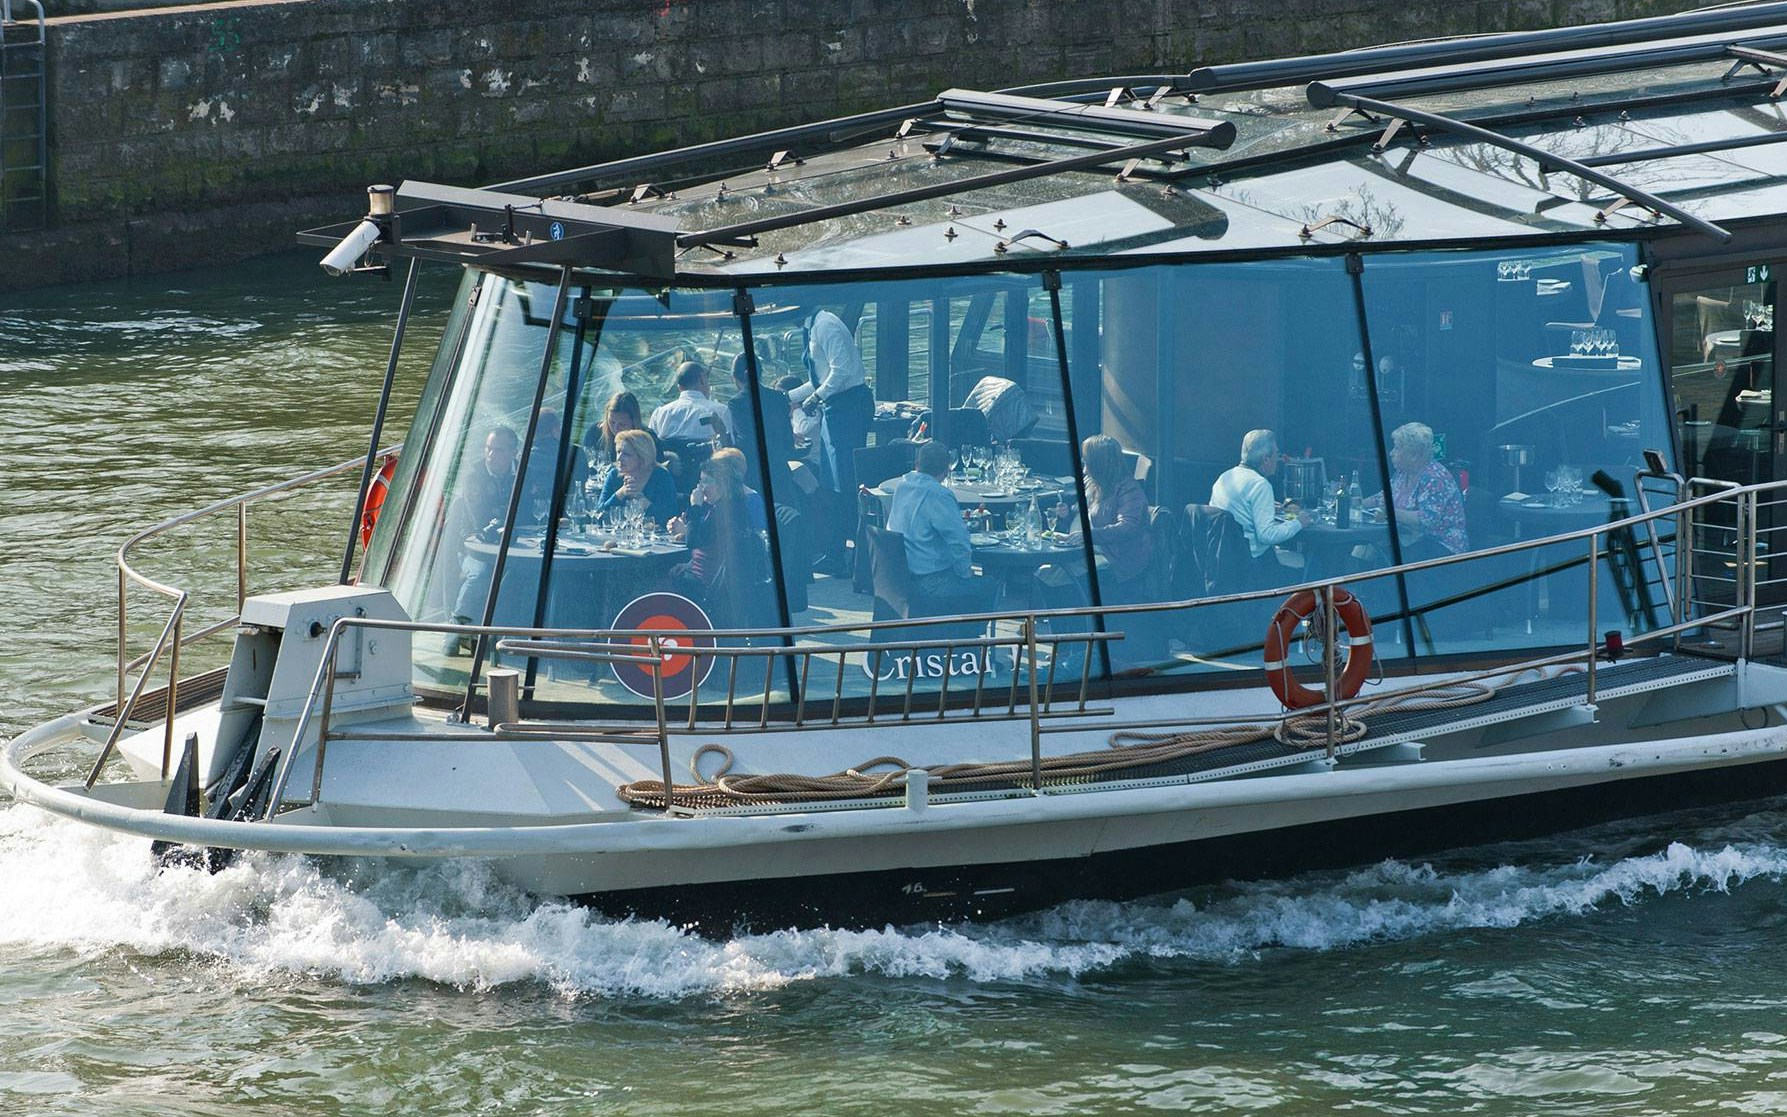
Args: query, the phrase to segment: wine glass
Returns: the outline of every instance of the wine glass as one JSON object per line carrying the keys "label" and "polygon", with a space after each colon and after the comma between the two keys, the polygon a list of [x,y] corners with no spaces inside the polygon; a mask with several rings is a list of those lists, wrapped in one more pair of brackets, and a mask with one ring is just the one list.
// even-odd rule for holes
{"label": "wine glass", "polygon": [[1547,469],[1544,479],[1546,489],[1551,494],[1550,503],[1555,507],[1559,501],[1556,495],[1562,484],[1561,470],[1557,468]]}

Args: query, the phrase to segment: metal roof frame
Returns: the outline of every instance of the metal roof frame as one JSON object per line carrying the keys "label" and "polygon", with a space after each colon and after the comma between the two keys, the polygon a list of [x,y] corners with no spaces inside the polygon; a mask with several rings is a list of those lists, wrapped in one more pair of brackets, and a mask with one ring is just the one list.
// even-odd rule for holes
{"label": "metal roof frame", "polygon": [[1512,32],[1457,39],[1394,45],[1285,59],[1196,68],[1178,82],[1192,92],[1238,91],[1294,85],[1453,64],[1517,58],[1528,55],[1660,41],[1698,34],[1724,34],[1787,22],[1787,2],[1771,2],[1631,20],[1526,32]]}
{"label": "metal roof frame", "polygon": [[1207,146],[1222,149],[1233,143],[1235,135],[1234,124],[1226,122],[1193,122],[1207,125],[1176,136],[1025,166],[813,208],[794,213],[752,220],[680,235],[676,243],[682,247],[741,243],[757,234],[955,194],[1152,156],[1189,147]]}
{"label": "metal roof frame", "polygon": [[[407,181],[397,189],[398,212],[382,224],[386,235],[369,250],[380,257],[430,259],[497,269],[525,266],[590,267],[664,279],[674,278],[676,221],[665,216],[480,189]],[[332,247],[357,228],[365,218],[298,233],[300,243]]]}
{"label": "metal roof frame", "polygon": [[1337,103],[1362,111],[1416,124],[1503,149],[1533,160],[1542,167],[1558,170],[1597,184],[1630,201],[1723,243],[1731,239],[1730,232],[1639,188],[1587,165],[1543,150],[1484,127],[1399,104],[1345,93],[1336,93]]}
{"label": "metal roof frame", "polygon": [[1515,85],[1547,82],[1730,59],[1743,49],[1756,56],[1748,61],[1771,58],[1760,46],[1787,46],[1787,26],[1773,24],[1764,34],[1733,39],[1731,35],[1711,35],[1671,40],[1640,50],[1613,47],[1546,55],[1527,55],[1520,58],[1311,82],[1307,93],[1310,103],[1319,109],[1340,103],[1336,94],[1349,93],[1389,100],[1448,93],[1495,89]]}

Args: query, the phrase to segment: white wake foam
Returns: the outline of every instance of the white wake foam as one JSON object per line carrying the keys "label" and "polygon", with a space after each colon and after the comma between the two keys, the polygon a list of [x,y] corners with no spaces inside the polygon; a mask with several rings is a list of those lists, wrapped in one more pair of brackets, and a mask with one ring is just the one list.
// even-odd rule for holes
{"label": "white wake foam", "polygon": [[1394,861],[1359,870],[1200,891],[1191,899],[1133,903],[1079,902],[995,925],[865,931],[784,931],[709,941],[662,922],[607,919],[573,905],[528,897],[472,863],[424,867],[368,862],[333,871],[297,856],[249,855],[221,873],[151,867],[145,844],[15,806],[0,811],[0,951],[59,949],[89,955],[187,956],[219,964],[246,985],[304,974],[355,984],[414,978],[479,990],[519,982],[542,982],[566,995],[674,997],[767,989],[802,980],[869,975],[999,981],[1068,978],[1152,957],[1231,962],[1276,949],[1325,950],[1471,928],[1502,928],[1685,892],[1730,889],[1752,879],[1787,876],[1787,849],[1761,840],[1694,847],[1676,842],[1660,853],[1615,860],[1452,872]]}

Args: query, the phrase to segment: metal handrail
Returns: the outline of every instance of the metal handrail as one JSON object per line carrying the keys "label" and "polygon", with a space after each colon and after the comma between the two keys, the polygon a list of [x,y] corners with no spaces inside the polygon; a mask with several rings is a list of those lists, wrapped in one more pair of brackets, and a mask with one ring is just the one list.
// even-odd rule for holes
{"label": "metal handrail", "polygon": [[[272,819],[284,805],[284,790],[320,696],[321,721],[308,806],[320,801],[334,679],[334,659],[342,634],[350,628],[378,628],[495,637],[500,650],[541,656],[610,661],[623,659],[648,667],[654,680],[655,737],[660,749],[666,789],[672,785],[669,759],[669,728],[662,691],[663,666],[667,658],[656,633],[646,631],[525,629],[342,617],[333,624],[289,754],[283,760],[264,818]],[[961,624],[964,618],[927,618],[803,629],[721,630],[715,636],[784,638],[777,647],[678,647],[676,657],[731,659],[724,713],[725,725],[731,728],[736,700],[736,662],[744,657],[840,656],[854,653],[899,651],[917,647],[1016,647],[1030,667],[1024,715],[1029,724],[1033,791],[1042,792],[1042,735],[1083,727],[1044,728],[1053,696],[1053,671],[1061,643],[1119,638],[1121,634],[1088,632],[1050,634],[1050,682],[1042,684],[1038,620],[1053,617],[1086,617],[1097,610],[1074,609],[985,615],[993,622],[1016,622],[1020,632],[1014,637],[890,641],[861,644],[791,643],[789,637],[918,627],[912,622]],[[1587,638],[1579,648],[1463,677],[1449,676],[1403,690],[1408,695],[1533,668],[1583,662],[1588,672],[1586,701],[1592,708],[1597,696],[1599,643],[1596,594],[1603,536],[1640,522],[1738,500],[1740,534],[1754,533],[1755,517],[1745,511],[1756,503],[1757,492],[1725,489],[1717,493],[1564,535],[1520,542],[1465,556],[1405,564],[1374,573],[1379,577],[1492,554],[1525,551],[1578,539],[1588,541],[1590,592]],[[1755,573],[1751,562],[1734,608],[1692,619],[1671,613],[1672,624],[1633,636],[1633,644],[1656,641],[1729,619],[1753,618]],[[1329,700],[1296,714],[1325,720],[1327,756],[1334,757],[1349,707],[1372,701],[1371,697]],[[1165,604],[1113,608],[1110,613],[1188,609],[1281,596],[1280,589]],[[1318,593],[1328,632],[1338,633],[1334,594],[1342,579],[1305,583]],[[1322,668],[1331,695],[1338,675],[1338,639],[1324,640]],[[578,725],[579,737],[646,736],[635,724],[624,728]],[[551,740],[549,726],[528,726],[528,733],[513,733],[511,738]],[[699,690],[691,691],[689,731],[698,731]],[[1185,725],[1200,720],[1178,717],[1127,727]],[[1082,672],[1078,713],[1086,713],[1086,674]],[[762,697],[761,724],[768,725],[769,682]],[[979,687],[967,718],[982,718]],[[804,692],[790,729],[803,727]],[[947,682],[940,693],[938,717],[947,716]],[[1015,716],[1017,678],[1014,670],[1009,714]],[[873,721],[875,696],[872,691],[866,718]],[[909,721],[912,677],[908,676],[907,713]],[[830,725],[839,725],[835,698]],[[1742,553],[1754,555],[1753,544],[1746,544]],[[643,652],[633,641],[646,640]]]}
{"label": "metal handrail", "polygon": [[[181,644],[192,644],[233,626],[238,622],[241,606],[246,599],[248,582],[247,514],[248,506],[362,467],[366,459],[362,454],[341,463],[227,498],[158,523],[135,534],[121,544],[114,559],[118,570],[118,637],[116,678],[117,704],[121,710],[126,703],[125,682],[127,671],[147,661],[143,655],[128,661],[128,587],[133,583],[181,603],[182,610],[191,593],[144,575],[131,564],[130,555],[137,546],[168,531],[233,508],[237,511],[236,573],[237,577],[237,615],[206,626],[182,639]],[[398,454],[402,448],[401,442],[381,452],[380,457]]]}

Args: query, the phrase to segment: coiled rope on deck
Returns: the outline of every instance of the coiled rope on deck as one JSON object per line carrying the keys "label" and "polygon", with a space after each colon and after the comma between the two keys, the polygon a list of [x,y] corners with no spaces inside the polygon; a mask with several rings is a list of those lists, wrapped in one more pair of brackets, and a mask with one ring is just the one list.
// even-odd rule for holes
{"label": "coiled rope on deck", "polygon": [[[673,786],[672,797],[677,806],[711,808],[735,805],[861,799],[897,794],[914,766],[896,756],[879,756],[836,773],[817,776],[789,773],[731,775],[735,754],[723,744],[707,743],[698,748],[689,762],[694,784]],[[1042,757],[1040,767],[1044,782],[1058,784],[1089,781],[1116,772],[1165,764],[1215,750],[1270,740],[1304,751],[1327,747],[1328,715],[1319,712],[1289,717],[1271,725],[1234,725],[1195,730],[1155,732],[1124,730],[1111,733],[1105,749]],[[1465,681],[1412,693],[1399,691],[1360,705],[1336,717],[1335,744],[1357,743],[1369,733],[1366,717],[1463,707],[1485,702],[1529,673],[1543,679],[1581,671],[1581,667],[1567,666],[1551,674],[1537,668],[1487,680]],[[939,765],[927,769],[931,792],[967,791],[1029,783],[1035,772],[1030,757],[1016,760]],[[621,798],[632,805],[664,807],[663,780],[638,780],[616,788]],[[711,778],[701,773],[701,763],[710,753],[722,758]]]}

